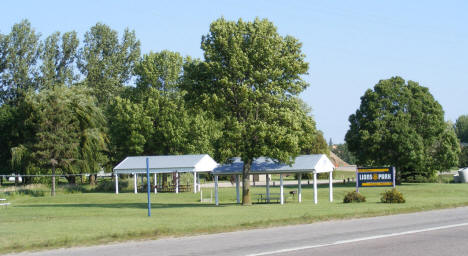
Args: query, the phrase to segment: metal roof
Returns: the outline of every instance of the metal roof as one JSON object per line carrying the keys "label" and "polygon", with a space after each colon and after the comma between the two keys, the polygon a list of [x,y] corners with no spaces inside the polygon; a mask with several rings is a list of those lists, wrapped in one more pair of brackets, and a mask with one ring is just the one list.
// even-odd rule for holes
{"label": "metal roof", "polygon": [[[254,174],[292,173],[303,172],[315,172],[319,173],[324,172],[329,172],[334,170],[334,165],[325,154],[315,154],[313,155],[300,155],[296,157],[293,164],[289,165],[272,160],[271,158],[261,157],[254,160],[251,166],[251,173]],[[233,158],[232,163],[219,166],[213,170],[213,174],[218,175],[223,175],[242,174],[243,164],[239,157]]]}
{"label": "metal roof", "polygon": [[175,155],[153,156],[135,156],[127,157],[116,166],[114,168],[114,173],[139,173],[146,172],[146,158],[149,158],[149,168],[151,173],[165,173],[178,171],[179,172],[210,172],[218,165],[208,154],[200,154],[198,155]]}

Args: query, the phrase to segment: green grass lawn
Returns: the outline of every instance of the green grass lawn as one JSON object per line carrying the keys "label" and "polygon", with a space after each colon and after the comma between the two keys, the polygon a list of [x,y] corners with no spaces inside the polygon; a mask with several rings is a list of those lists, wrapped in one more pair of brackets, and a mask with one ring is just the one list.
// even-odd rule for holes
{"label": "green grass lawn", "polygon": [[[235,188],[221,188],[220,193],[220,206],[199,203],[199,194],[187,193],[176,194],[168,193],[152,195],[152,217],[147,217],[146,194],[122,193],[118,195],[111,193],[79,193],[69,194],[61,193],[53,198],[47,195],[38,197],[27,195],[15,195],[8,198],[12,205],[5,209],[0,208],[0,253],[25,250],[97,244],[106,242],[208,233],[290,224],[307,223],[324,220],[382,215],[468,205],[468,184],[406,184],[397,187],[403,193],[407,201],[405,204],[384,204],[379,202],[380,194],[385,188],[369,188],[361,189],[362,194],[366,196],[368,202],[356,204],[342,204],[344,193],[354,189],[353,184],[348,185],[335,185],[334,203],[328,202],[328,186],[319,186],[319,202],[316,206],[313,202],[313,191],[311,186],[303,187],[303,203],[299,204],[292,198],[288,198],[286,205],[272,204],[256,204],[246,207],[235,205]],[[264,187],[253,187],[252,193],[264,193]],[[285,188],[285,194],[297,188],[293,186]],[[210,194],[209,189],[204,188],[204,195]],[[279,187],[274,187],[271,192],[279,192]]]}

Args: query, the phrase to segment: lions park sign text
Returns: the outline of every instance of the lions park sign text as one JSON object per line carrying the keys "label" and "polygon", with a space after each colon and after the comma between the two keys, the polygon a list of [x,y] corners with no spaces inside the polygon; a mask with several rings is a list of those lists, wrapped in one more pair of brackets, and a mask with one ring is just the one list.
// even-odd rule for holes
{"label": "lions park sign text", "polygon": [[359,187],[382,187],[391,186],[395,187],[395,167],[359,167],[356,172],[356,189],[358,190]]}

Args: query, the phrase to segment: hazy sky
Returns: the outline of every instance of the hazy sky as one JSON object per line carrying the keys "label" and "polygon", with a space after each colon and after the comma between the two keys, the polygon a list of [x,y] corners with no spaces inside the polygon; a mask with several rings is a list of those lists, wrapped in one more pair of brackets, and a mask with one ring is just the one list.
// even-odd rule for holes
{"label": "hazy sky", "polygon": [[447,120],[455,121],[459,115],[468,114],[468,1],[274,1],[213,1],[83,1],[2,1],[0,20],[0,33],[8,33],[12,25],[23,19],[28,19],[34,28],[45,37],[54,32],[75,30],[82,36],[95,22],[102,22],[121,32],[126,28],[134,29],[141,44],[143,53],[166,49],[179,52],[185,55],[202,58],[200,47],[201,36],[208,33],[209,23],[222,16],[229,20],[267,18],[276,25],[280,34],[293,36],[303,43],[303,50],[310,64],[309,73],[305,78],[311,85],[301,96],[311,107],[319,129],[323,130],[326,140],[332,138],[334,142],[342,142],[349,126],[348,118],[358,107],[365,90],[374,86],[379,80],[398,75],[407,80],[417,81],[427,87],[444,108]]}

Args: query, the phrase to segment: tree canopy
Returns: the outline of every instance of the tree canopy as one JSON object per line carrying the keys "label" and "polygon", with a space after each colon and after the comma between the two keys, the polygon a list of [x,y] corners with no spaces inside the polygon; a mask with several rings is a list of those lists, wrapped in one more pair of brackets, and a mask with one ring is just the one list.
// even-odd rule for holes
{"label": "tree canopy", "polygon": [[468,143],[468,115],[462,115],[457,119],[455,124],[454,127],[458,138],[461,142]]}
{"label": "tree canopy", "polygon": [[25,20],[13,25],[11,32],[6,35],[0,35],[0,104],[11,101],[14,103],[30,89],[37,89],[38,85],[36,81],[38,77],[38,72],[36,64],[40,54],[39,34],[32,28],[29,21]]}
{"label": "tree canopy", "polygon": [[345,137],[349,150],[356,156],[358,165],[393,165],[397,167],[398,173],[403,180],[412,180],[420,177],[429,178],[433,176],[437,170],[442,171],[457,165],[459,149],[459,143],[452,128],[444,120],[444,113],[442,107],[434,98],[426,87],[421,86],[416,82],[410,81],[406,82],[400,77],[393,77],[386,80],[382,80],[374,86],[373,90],[368,89],[361,98],[361,104],[358,110],[349,117],[350,127]]}
{"label": "tree canopy", "polygon": [[132,77],[134,67],[140,56],[140,42],[136,39],[135,32],[127,29],[125,30],[121,40],[119,40],[117,31],[102,23],[98,23],[85,33],[83,45],[79,52],[78,67],[84,75],[87,86],[94,89],[99,102],[104,103],[108,103],[111,98],[117,96],[122,88]]}

